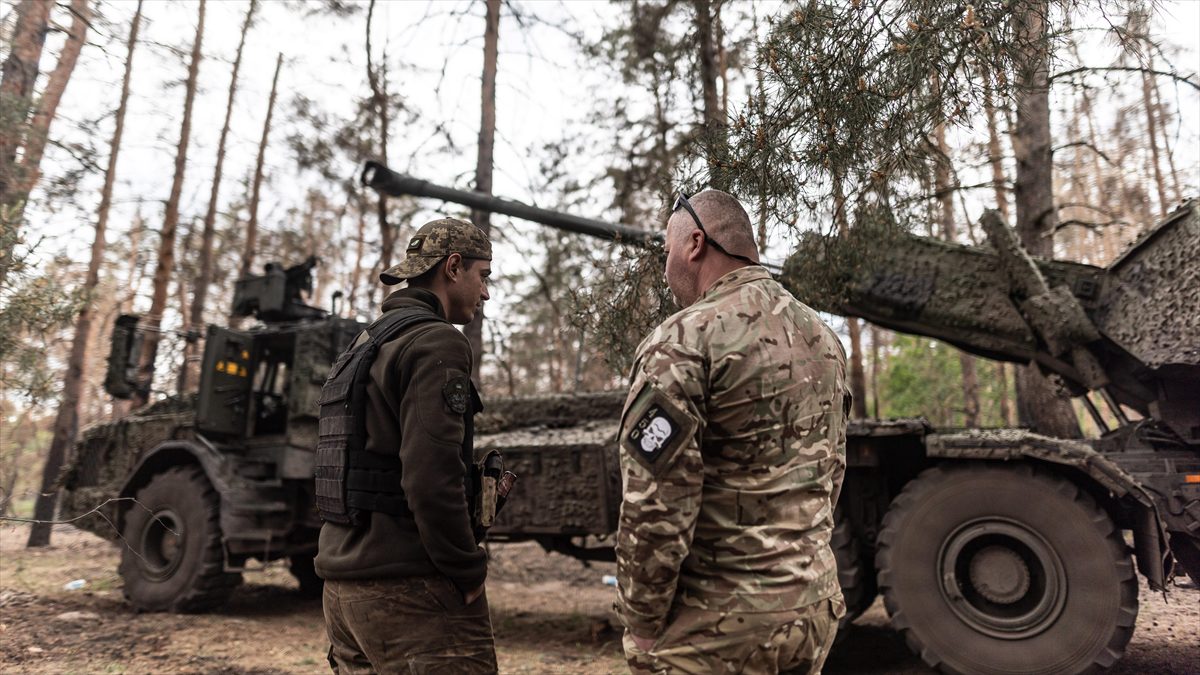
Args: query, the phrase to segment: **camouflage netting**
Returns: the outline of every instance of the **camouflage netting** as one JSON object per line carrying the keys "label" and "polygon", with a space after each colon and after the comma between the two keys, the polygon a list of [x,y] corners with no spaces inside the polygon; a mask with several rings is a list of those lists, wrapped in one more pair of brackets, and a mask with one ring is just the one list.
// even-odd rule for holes
{"label": "camouflage netting", "polygon": [[556,428],[574,425],[590,420],[615,420],[619,418],[626,393],[621,391],[614,391],[496,399],[485,401],[485,409],[476,419],[476,431],[480,434],[491,434],[526,427],[545,427]]}
{"label": "camouflage netting", "polygon": [[891,212],[881,207],[872,206],[863,208],[856,216],[855,225],[842,237],[826,236],[813,232],[805,234],[794,252],[786,262],[780,279],[797,298],[814,308],[835,313],[849,298],[854,283],[866,274],[885,269],[894,261],[897,244],[907,237],[908,225],[896,219]]}
{"label": "camouflage netting", "polygon": [[615,529],[620,493],[616,439],[618,422],[615,418],[607,421],[586,421],[568,428],[528,428],[476,437],[476,454],[495,449],[503,453],[506,468],[518,474],[518,482],[491,532],[498,536],[521,533],[560,535],[603,533]]}
{"label": "camouflage netting", "polygon": [[1176,211],[1164,224],[1148,233],[1108,268],[1120,283],[1112,284],[1097,315],[1097,324],[1108,337],[1153,368],[1173,364],[1200,365],[1200,266],[1196,263],[1197,243],[1200,239],[1200,215],[1196,212],[1197,202],[1192,200]]}
{"label": "camouflage netting", "polygon": [[73,450],[58,481],[63,488],[60,501],[61,518],[65,520],[82,516],[74,525],[106,538],[115,539],[119,534],[115,527],[119,503],[105,501],[116,497],[144,454],[166,439],[187,437],[193,434],[195,395],[181,397],[171,397],[152,404],[117,422],[95,425],[85,430]]}

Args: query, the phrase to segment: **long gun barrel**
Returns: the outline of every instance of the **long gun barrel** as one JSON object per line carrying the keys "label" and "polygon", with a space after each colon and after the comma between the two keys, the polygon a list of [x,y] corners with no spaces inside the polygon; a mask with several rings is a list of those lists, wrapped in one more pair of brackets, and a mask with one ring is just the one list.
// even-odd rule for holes
{"label": "long gun barrel", "polygon": [[662,234],[623,224],[615,224],[553,211],[477,192],[460,190],[445,187],[395,172],[378,162],[368,161],[364,167],[361,178],[363,185],[390,196],[412,196],[432,198],[464,205],[477,210],[501,214],[534,222],[567,231],[597,237],[616,242],[644,245],[664,240]]}

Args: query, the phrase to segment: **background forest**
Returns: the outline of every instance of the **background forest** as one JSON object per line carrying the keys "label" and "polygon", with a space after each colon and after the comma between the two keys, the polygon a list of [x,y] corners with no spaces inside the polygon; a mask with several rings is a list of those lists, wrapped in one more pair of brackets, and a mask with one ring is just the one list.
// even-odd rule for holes
{"label": "background forest", "polygon": [[[958,243],[983,243],[975,223],[984,208],[997,208],[1035,254],[1102,266],[1200,186],[1200,4],[1039,0],[857,0],[787,3],[746,0],[636,0],[624,3],[479,1],[411,2],[16,1],[0,6],[0,514],[51,516],[53,480],[80,428],[125,415],[131,404],[114,401],[101,389],[112,326],[119,313],[141,313],[150,323],[152,400],[195,390],[204,325],[228,323],[234,280],[274,261],[289,265],[319,256],[310,303],[330,310],[332,293],[342,291],[341,314],[373,318],[387,290],[376,282],[415,228],[439,214],[471,218],[497,241],[495,287],[483,322],[469,327],[485,397],[620,388],[633,346],[670,308],[655,255],[428,200],[384,199],[357,184],[360,162],[370,158],[432,182],[648,229],[660,227],[674,191],[712,186],[731,190],[748,205],[768,260],[785,260],[804,232],[843,233],[879,220]],[[827,317],[848,346],[858,417],[926,416],[936,426],[1024,424],[1065,435],[1079,432],[1076,412],[1023,367],[982,360],[930,339],[897,334],[853,319]]]}

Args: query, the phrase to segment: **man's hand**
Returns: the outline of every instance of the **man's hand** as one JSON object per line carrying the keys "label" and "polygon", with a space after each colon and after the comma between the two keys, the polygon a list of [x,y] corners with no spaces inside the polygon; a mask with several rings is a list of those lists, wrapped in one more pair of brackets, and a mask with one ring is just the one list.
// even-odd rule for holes
{"label": "man's hand", "polygon": [[641,637],[631,631],[630,635],[636,646],[643,652],[649,653],[656,641],[656,638],[651,638]]}
{"label": "man's hand", "polygon": [[482,583],[479,587],[465,594],[464,595],[464,601],[466,605],[472,605],[479,597],[483,595],[485,586]]}

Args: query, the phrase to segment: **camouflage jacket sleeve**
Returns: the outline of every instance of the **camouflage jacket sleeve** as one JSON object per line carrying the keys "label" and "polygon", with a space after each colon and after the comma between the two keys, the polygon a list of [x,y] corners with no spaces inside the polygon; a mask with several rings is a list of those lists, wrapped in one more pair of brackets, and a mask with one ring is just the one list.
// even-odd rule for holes
{"label": "camouflage jacket sleeve", "polygon": [[675,593],[681,564],[688,555],[699,509],[703,482],[703,463],[700,448],[705,401],[704,383],[708,381],[705,359],[692,349],[675,344],[652,342],[642,348],[633,371],[631,390],[624,409],[618,441],[624,494],[617,532],[618,588],[618,613],[625,626],[641,637],[656,636],[662,631]]}

